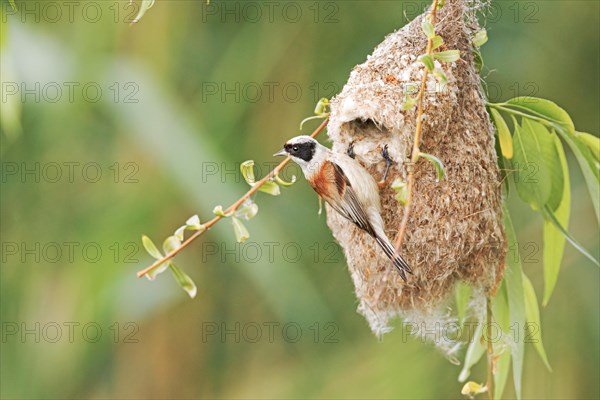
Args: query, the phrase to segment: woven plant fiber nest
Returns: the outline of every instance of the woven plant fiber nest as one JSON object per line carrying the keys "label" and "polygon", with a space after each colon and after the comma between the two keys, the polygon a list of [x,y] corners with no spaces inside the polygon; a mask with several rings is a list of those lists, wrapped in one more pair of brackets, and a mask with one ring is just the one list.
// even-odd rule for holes
{"label": "woven plant fiber nest", "polygon": [[[390,321],[396,317],[435,329],[443,329],[443,324],[451,319],[449,296],[458,281],[464,281],[473,287],[481,300],[494,292],[503,272],[505,252],[505,240],[502,223],[501,182],[495,149],[494,131],[485,108],[485,99],[474,63],[472,37],[479,28],[473,16],[474,10],[462,0],[448,0],[438,12],[436,33],[444,38],[444,46],[437,50],[459,49],[462,57],[452,64],[435,61],[435,68],[444,71],[448,85],[442,86],[434,74],[429,74],[424,99],[423,129],[420,150],[438,157],[445,164],[446,177],[438,182],[434,165],[422,158],[412,167],[410,160],[416,127],[417,107],[403,111],[402,106],[409,91],[415,96],[426,67],[416,59],[425,52],[427,41],[421,27],[425,13],[386,38],[363,63],[355,67],[341,93],[332,100],[328,133],[335,151],[344,152],[352,141],[356,158],[378,181],[386,165],[381,155],[382,146],[388,145],[390,155],[394,162],[385,186],[380,192],[383,216],[388,236],[394,241],[404,212],[389,184],[397,177],[406,182],[409,168],[415,168],[415,184],[412,210],[400,252],[414,270],[405,284],[373,239],[328,207],[327,224],[344,250],[359,302],[358,311],[365,316],[373,332],[379,336],[390,330]],[[448,350],[453,343],[436,343]]]}

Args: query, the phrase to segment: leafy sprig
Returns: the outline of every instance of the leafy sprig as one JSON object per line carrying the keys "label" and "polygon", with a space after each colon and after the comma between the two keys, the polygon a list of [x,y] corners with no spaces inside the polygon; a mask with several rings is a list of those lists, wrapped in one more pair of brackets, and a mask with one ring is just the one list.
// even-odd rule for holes
{"label": "leafy sprig", "polygon": [[[242,221],[254,218],[258,212],[258,206],[251,198],[256,192],[261,191],[275,196],[280,194],[280,186],[291,186],[297,180],[294,175],[289,183],[278,176],[289,160],[289,156],[268,174],[257,182],[254,173],[254,162],[250,160],[242,163],[240,169],[245,180],[251,187],[244,195],[225,210],[219,205],[213,209],[214,218],[205,223],[201,223],[198,215],[191,216],[185,224],[176,229],[172,236],[167,237],[163,243],[164,254],[160,252],[150,238],[142,235],[142,242],[147,252],[156,260],[153,264],[137,273],[138,278],[145,276],[152,281],[155,277],[170,268],[176,281],[192,298],[196,296],[196,287],[192,279],[173,263],[173,258],[182,250],[222,219],[231,218],[233,230],[237,242],[243,242],[249,238],[249,233]],[[322,113],[321,117],[326,118],[310,136],[315,137],[327,126],[329,116]],[[185,234],[189,231],[195,232],[186,239]]]}

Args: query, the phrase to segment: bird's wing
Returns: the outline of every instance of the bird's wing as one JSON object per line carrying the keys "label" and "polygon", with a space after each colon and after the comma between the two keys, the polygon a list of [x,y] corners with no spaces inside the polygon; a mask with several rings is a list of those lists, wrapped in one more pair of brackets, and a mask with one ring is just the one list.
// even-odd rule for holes
{"label": "bird's wing", "polygon": [[318,194],[322,197],[340,214],[351,221],[359,227],[372,235],[375,233],[367,215],[348,179],[340,166],[331,161],[325,161],[322,165],[319,173],[315,174],[310,182]]}

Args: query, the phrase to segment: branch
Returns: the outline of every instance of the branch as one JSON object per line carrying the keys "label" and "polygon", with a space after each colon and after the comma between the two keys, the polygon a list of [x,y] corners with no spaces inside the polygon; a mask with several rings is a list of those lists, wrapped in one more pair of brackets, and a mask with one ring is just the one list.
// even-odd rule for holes
{"label": "branch", "polygon": [[[412,166],[409,171],[407,189],[407,198],[403,216],[395,243],[395,247],[397,251],[400,249],[404,237],[412,206],[412,202],[415,180],[414,173],[415,165],[419,158],[420,152],[419,147],[422,133],[423,101],[429,70],[425,68],[418,97],[418,105],[416,129],[411,158]],[[435,26],[436,20],[436,14],[438,6],[438,0],[434,0],[430,16],[430,23]],[[433,39],[428,37],[426,52],[429,57],[433,52]]]}
{"label": "branch", "polygon": [[[161,265],[174,257],[183,249],[223,218],[222,216],[217,216],[203,225],[203,229],[196,232],[186,240],[180,246],[157,261],[150,266],[138,272],[136,276],[142,277]],[[260,189],[262,185],[271,180],[277,175],[290,160],[289,156],[278,165],[268,174],[260,180],[255,183],[245,194],[228,208],[223,213],[227,215],[234,212],[251,196]],[[315,130],[310,136],[314,138],[325,128],[330,118],[326,118]]]}
{"label": "branch", "polygon": [[488,392],[489,400],[494,400],[494,363],[493,344],[491,339],[492,331],[492,310],[491,299],[487,298],[486,302],[487,316],[487,327],[486,325],[487,333],[487,382],[486,386]]}

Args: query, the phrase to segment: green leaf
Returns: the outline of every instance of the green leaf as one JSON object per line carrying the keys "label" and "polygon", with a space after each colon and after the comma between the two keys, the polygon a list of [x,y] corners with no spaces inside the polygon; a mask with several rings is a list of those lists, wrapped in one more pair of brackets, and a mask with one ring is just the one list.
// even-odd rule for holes
{"label": "green leaf", "polygon": [[399,179],[401,178],[397,178],[391,183],[391,188],[396,192],[395,199],[403,206],[407,204],[408,190],[407,183]]}
{"label": "green leaf", "polygon": [[185,240],[184,239],[184,232],[188,226],[184,225],[175,230],[174,235],[176,237],[181,241]]}
{"label": "green leaf", "polygon": [[568,232],[560,223],[555,215],[549,207],[545,207],[543,214],[545,218],[554,224],[563,235],[576,249],[597,266],[600,267],[600,263]]}
{"label": "green leaf", "polygon": [[488,41],[487,31],[484,29],[482,29],[475,34],[472,40],[473,44],[477,47],[480,47]]}
{"label": "green leaf", "polygon": [[433,53],[434,58],[442,62],[454,62],[460,59],[460,51],[458,50],[448,50],[446,51],[445,51]]}
{"label": "green leaf", "polygon": [[271,181],[266,181],[259,189],[259,191],[275,196],[280,195],[280,189],[278,185],[275,182]]}
{"label": "green leaf", "polygon": [[481,342],[482,331],[484,324],[480,320],[477,324],[474,334],[467,348],[463,368],[460,373],[458,378],[459,382],[465,382],[470,375],[472,366],[476,364],[480,359],[485,352],[485,348]]}
{"label": "green leaf", "polygon": [[554,211],[560,204],[563,192],[564,180],[562,169],[556,144],[556,134],[551,132],[541,123],[525,118],[524,117],[523,122],[528,131],[533,133],[536,139],[541,158],[546,167],[548,174],[548,178],[550,182],[550,194],[546,204]]}
{"label": "green leaf", "polygon": [[432,163],[435,167],[437,175],[437,181],[438,181],[442,180],[445,176],[445,168],[441,160],[434,156],[430,154],[422,152],[420,152],[418,156],[423,157]]}
{"label": "green leaf", "polygon": [[550,197],[551,189],[551,183],[547,166],[543,156],[542,148],[547,146],[546,141],[549,141],[552,146],[554,145],[552,139],[549,135],[541,136],[537,130],[533,130],[528,120],[524,120],[524,126],[520,126],[514,121],[514,146],[513,163],[516,171],[515,180],[515,184],[520,198],[527,203],[535,210],[541,210]]}
{"label": "green leaf", "polygon": [[216,216],[224,217],[228,217],[231,215],[225,213],[221,205],[217,205],[219,206],[214,207],[213,212]]}
{"label": "green leaf", "polygon": [[600,173],[593,155],[588,146],[581,141],[578,137],[569,134],[558,129],[558,132],[564,141],[569,145],[577,160],[584,176],[596,215],[598,223],[600,221]]}
{"label": "green leaf", "polygon": [[576,132],[576,136],[582,142],[589,148],[592,155],[596,161],[600,162],[600,138],[597,137],[588,133],[580,132]]}
{"label": "green leaf", "polygon": [[[545,220],[543,226],[543,241],[544,277],[544,294],[543,305],[547,304],[551,296],[556,284],[563,256],[565,244],[565,239],[561,232],[556,228],[552,222]],[[569,171],[563,147],[558,137],[554,136],[554,141],[557,151],[563,177],[564,177],[562,199],[559,206],[555,210],[555,215],[560,224],[567,229],[569,220],[571,199]]]}
{"label": "green leaf", "polygon": [[541,334],[541,323],[539,310],[536,293],[531,282],[527,276],[523,273],[523,284],[525,296],[525,300],[526,318],[529,324],[533,324],[533,329],[531,329],[529,339],[533,341],[534,346],[540,357],[549,371],[552,371],[543,344]]}
{"label": "green leaf", "polygon": [[424,54],[424,55],[419,56],[418,61],[419,61],[424,64],[429,71],[430,72],[432,72],[434,69],[434,60],[432,56],[428,54]]}
{"label": "green leaf", "polygon": [[499,112],[493,108],[490,108],[490,113],[492,117],[494,123],[497,129],[499,142],[501,150],[503,156],[508,159],[512,159],[513,155],[513,143],[509,128],[505,121]]}
{"label": "green leaf", "polygon": [[185,225],[191,229],[195,229],[197,230],[201,228],[202,226],[198,215],[194,215],[191,217],[187,220]]}
{"label": "green leaf", "polygon": [[421,27],[426,36],[431,39],[435,36],[435,31],[434,27],[432,23],[426,19],[424,19],[421,25]]}
{"label": "green leaf", "polygon": [[254,172],[254,161],[252,160],[248,160],[243,162],[240,166],[240,170],[246,182],[251,186],[252,186],[256,183]]}
{"label": "green leaf", "polygon": [[438,48],[443,45],[444,42],[442,37],[438,35],[435,35],[432,39],[432,50],[436,50]]}
{"label": "green leaf", "polygon": [[156,259],[161,259],[163,256],[149,237],[145,235],[142,235],[142,242],[144,247],[149,254]]}
{"label": "green leaf", "polygon": [[501,399],[508,379],[511,360],[511,344],[506,342],[506,337],[510,337],[510,314],[507,296],[507,291],[506,284],[503,280],[495,297],[492,301],[493,311],[493,319],[500,327],[505,335],[503,339],[493,343],[494,355],[496,359],[494,379],[494,390],[495,398]]}
{"label": "green leaf", "polygon": [[291,179],[289,182],[282,179],[279,175],[280,174],[276,174],[275,177],[274,176],[276,182],[280,185],[285,186],[283,187],[288,187],[292,185],[296,182],[297,178],[295,175],[292,175]]}
{"label": "green leaf", "polygon": [[181,246],[181,242],[178,237],[174,236],[168,236],[163,243],[163,250],[164,250],[166,254],[168,254],[174,251],[180,247]]}
{"label": "green leaf", "polygon": [[241,221],[237,218],[236,217],[232,217],[232,222],[236,239],[236,241],[240,243],[245,241],[249,239],[249,233],[248,231]]}
{"label": "green leaf", "polygon": [[472,291],[471,286],[459,280],[454,289],[455,295],[455,300],[457,312],[457,315],[459,319],[459,323],[462,324],[465,320],[468,303],[470,299]]}
{"label": "green leaf", "polygon": [[161,264],[147,273],[145,276],[150,280],[155,280],[156,277],[164,272],[168,267],[169,263],[168,261]]}
{"label": "green leaf", "polygon": [[235,217],[242,219],[249,220],[255,217],[258,212],[258,206],[255,202],[248,198],[244,202],[238,209],[235,213]]}
{"label": "green leaf", "polygon": [[195,284],[192,279],[172,262],[169,262],[169,267],[176,281],[181,287],[182,289],[186,291],[191,298],[195,298],[197,292],[197,288]]}
{"label": "green leaf", "polygon": [[9,0],[9,3],[13,11],[15,12],[17,11],[17,7],[15,1],[16,0]]}
{"label": "green leaf", "polygon": [[560,124],[568,133],[574,133],[575,130],[573,122],[566,111],[553,102],[545,99],[525,96],[521,97],[518,97],[508,100],[505,104],[518,108],[527,110],[538,116],[540,116]]}
{"label": "green leaf", "polygon": [[[140,8],[136,16],[132,22],[132,23],[136,23],[141,19],[148,9],[150,9],[154,4],[155,0],[141,0]],[[133,3],[133,0],[130,0],[130,4]]]}
{"label": "green leaf", "polygon": [[330,112],[330,100],[327,98],[321,98],[317,103],[317,104],[314,111],[315,115],[323,118],[328,116]]}
{"label": "green leaf", "polygon": [[[513,257],[506,257],[506,266],[504,274],[504,281],[506,284],[508,303],[510,314],[510,326],[523,327],[525,324],[525,298],[522,278],[523,274],[520,259]],[[517,400],[521,398],[521,396],[524,349],[524,340],[517,340],[512,349],[512,356],[513,378]],[[517,239],[507,207],[504,207],[504,222],[508,244],[508,248],[516,248],[518,245]]]}

